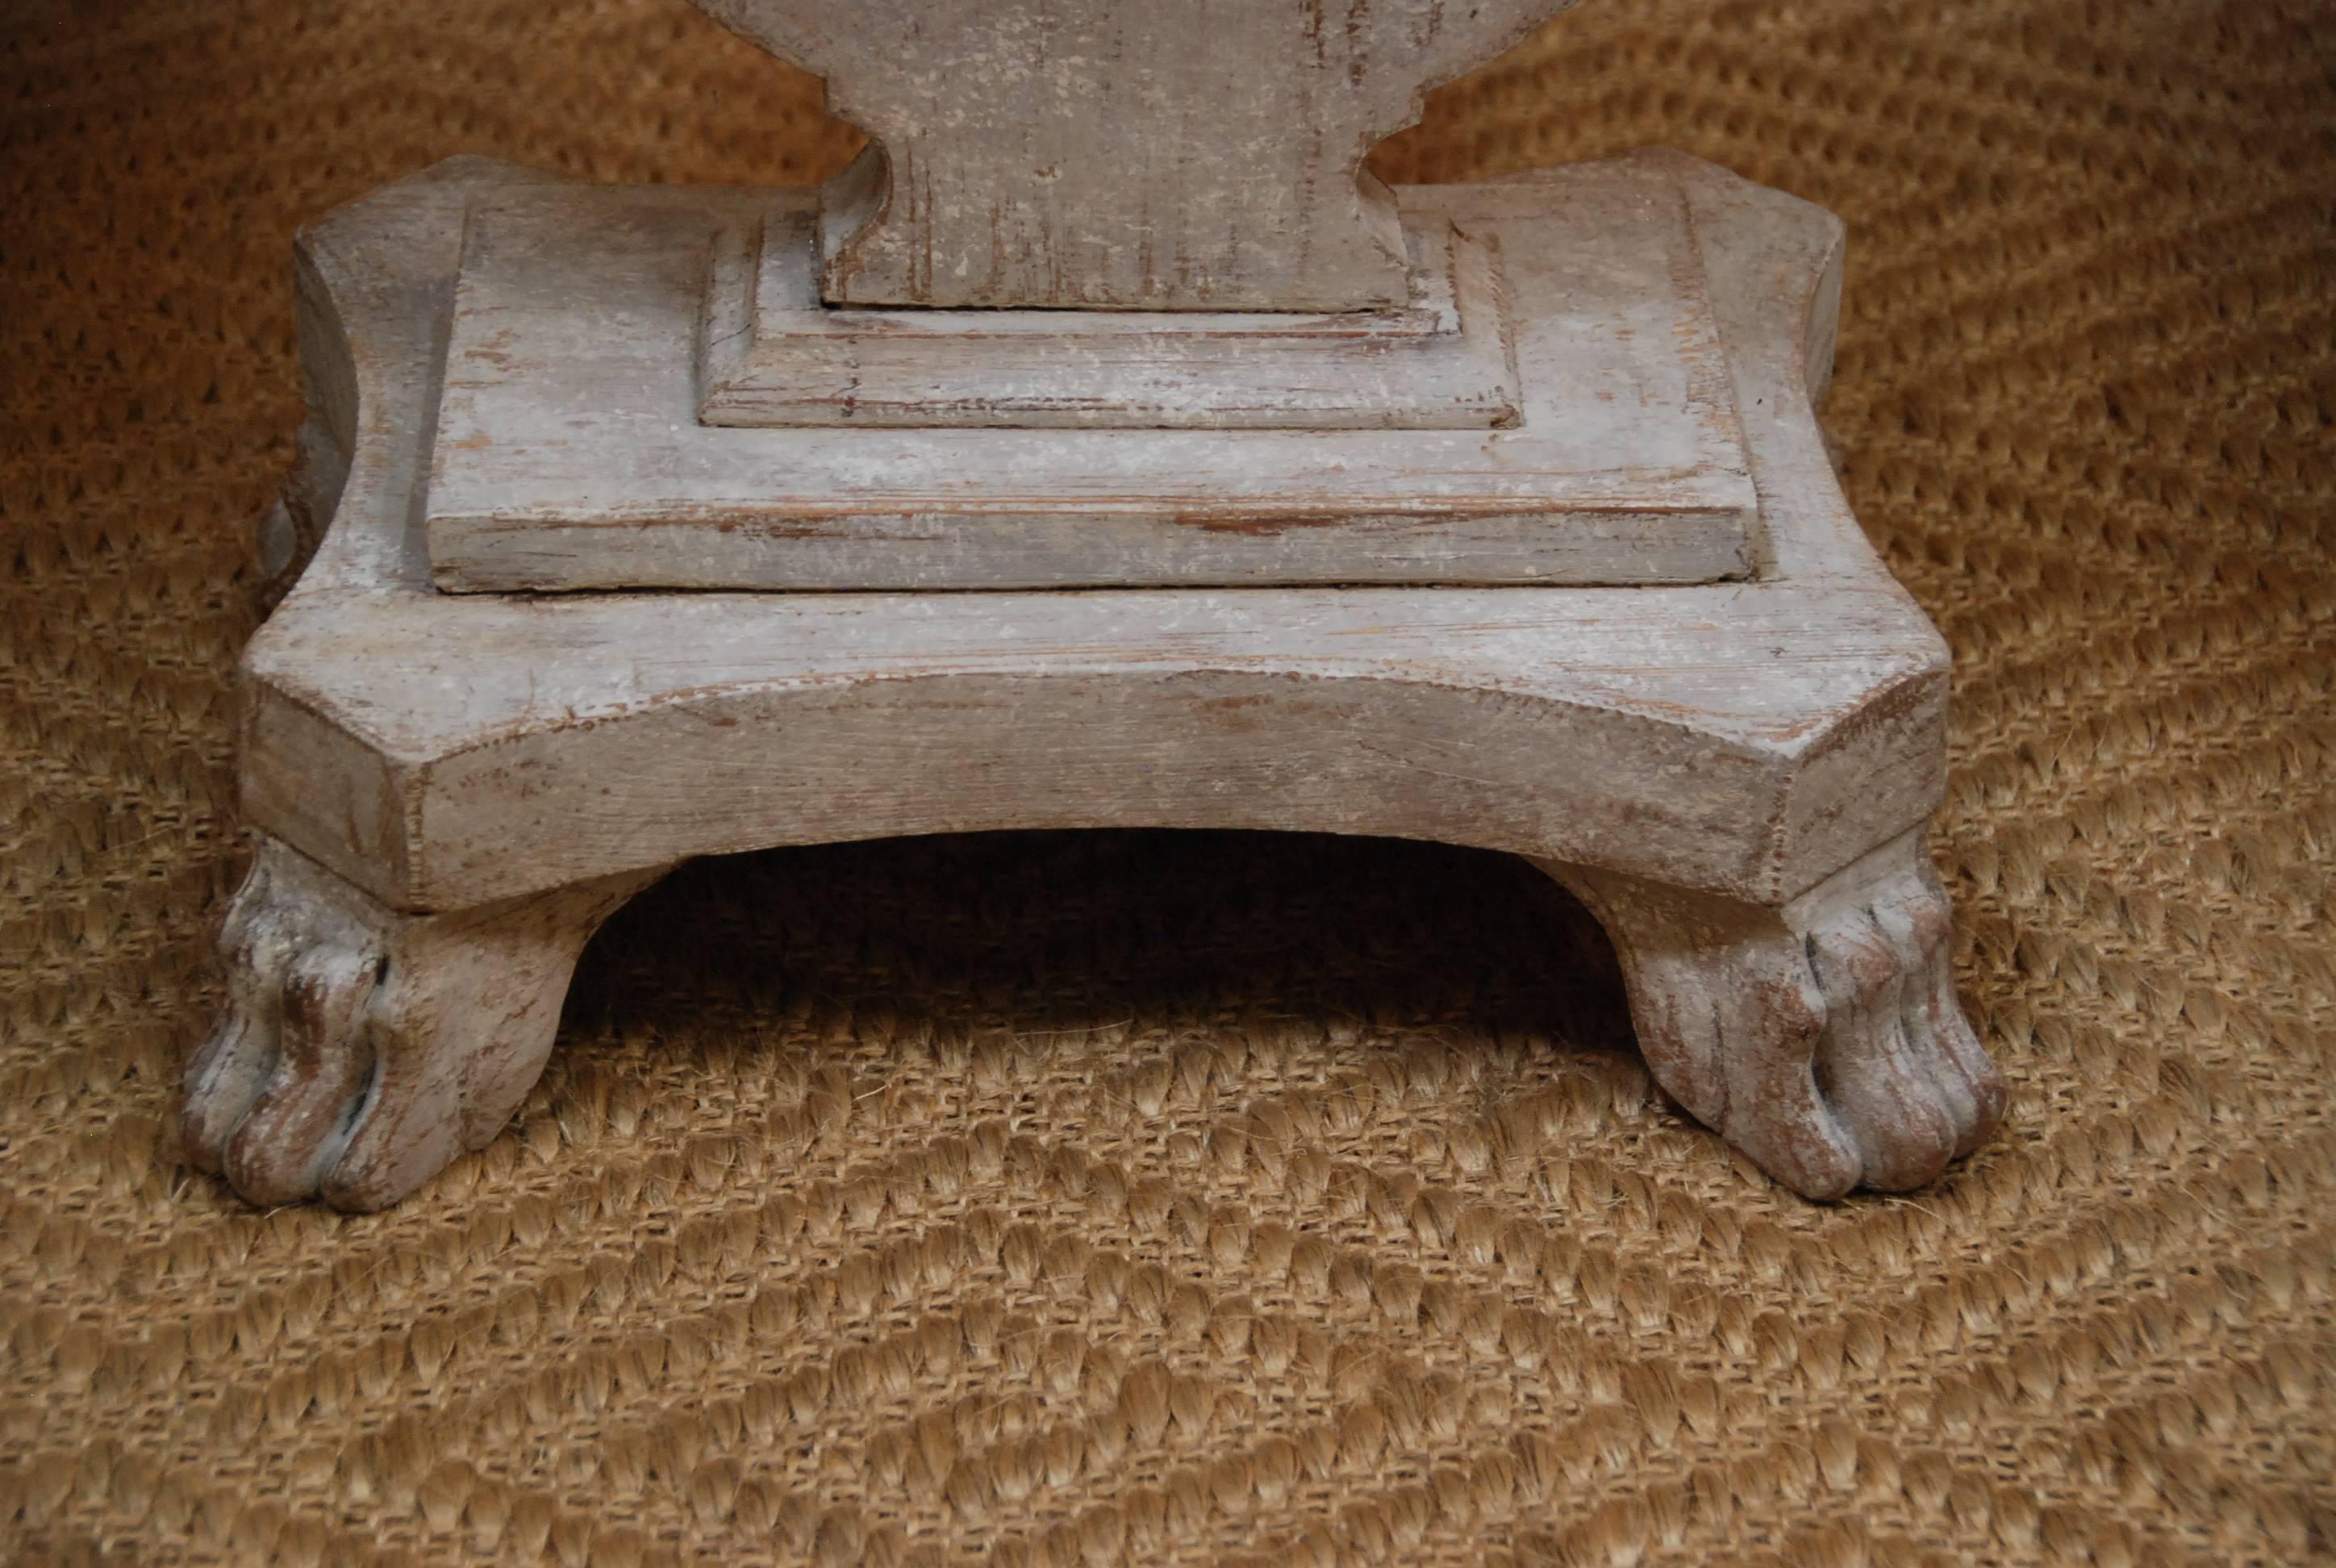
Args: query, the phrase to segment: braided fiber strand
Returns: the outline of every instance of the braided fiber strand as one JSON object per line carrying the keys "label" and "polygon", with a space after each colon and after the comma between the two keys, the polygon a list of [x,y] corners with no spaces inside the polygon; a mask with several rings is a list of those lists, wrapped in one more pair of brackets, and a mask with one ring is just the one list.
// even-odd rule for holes
{"label": "braided fiber strand", "polygon": [[175,1160],[177,1073],[223,997],[208,934],[246,861],[232,793],[233,661],[258,620],[252,527],[276,498],[300,419],[288,260],[295,225],[442,155],[475,151],[600,180],[804,181],[838,169],[857,144],[816,91],[676,0],[312,5],[282,0],[18,0],[0,23],[0,1558],[21,1563],[1203,1562],[2289,1564],[2336,1556],[2336,997],[2328,898],[2336,832],[2336,16],[2273,0],[1592,3],[1431,103],[1377,161],[1391,180],[1461,180],[1667,141],[1839,210],[1853,247],[1830,423],[1853,504],[1958,654],[1952,784],[1935,844],[1961,921],[1956,970],[1976,1028],[2014,1086],[2005,1131],[1932,1192],[1818,1208],[1777,1191],[1660,1100],[1636,1057],[1611,952],[1584,914],[1521,863],[1428,845],[1209,834],[1007,835],[791,851],[690,866],[619,914],[584,959],[552,1067],[511,1132],[385,1215],[251,1212]]}

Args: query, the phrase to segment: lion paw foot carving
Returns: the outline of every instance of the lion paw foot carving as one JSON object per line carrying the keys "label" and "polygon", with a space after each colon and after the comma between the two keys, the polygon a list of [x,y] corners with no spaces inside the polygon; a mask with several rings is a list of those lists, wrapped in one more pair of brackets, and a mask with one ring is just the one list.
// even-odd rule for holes
{"label": "lion paw foot carving", "polygon": [[219,942],[229,972],[230,1001],[215,1032],[187,1065],[181,1132],[190,1162],[223,1176],[248,1202],[271,1205],[320,1197],[336,1208],[362,1211],[387,1205],[500,1131],[542,1070],[574,964],[594,928],[656,873],[611,878],[473,911],[419,916],[395,912],[280,842],[264,839],[250,873],[230,906]]}
{"label": "lion paw foot carving", "polygon": [[1952,989],[1950,904],[1916,833],[1880,848],[1783,908],[1768,908],[1576,867],[1546,867],[1588,903],[1611,936],[1630,982],[1633,1018],[1650,1068],[1669,1093],[1776,1179],[1810,1198],[1835,1198],[1860,1185],[1895,1192],[1925,1185],[1990,1135],[2003,1114],[2005,1086],[1966,1021]]}
{"label": "lion paw foot carving", "polygon": [[1894,1192],[1926,1185],[1990,1135],[2000,1118],[2007,1095],[2002,1079],[1972,1032],[1954,993],[1952,966],[1952,908],[1924,864],[1919,876],[1896,874],[1864,891],[1820,891],[1803,942],[1805,961],[1824,1008],[1813,1065],[1815,1094],[1856,1155],[1860,1184]]}

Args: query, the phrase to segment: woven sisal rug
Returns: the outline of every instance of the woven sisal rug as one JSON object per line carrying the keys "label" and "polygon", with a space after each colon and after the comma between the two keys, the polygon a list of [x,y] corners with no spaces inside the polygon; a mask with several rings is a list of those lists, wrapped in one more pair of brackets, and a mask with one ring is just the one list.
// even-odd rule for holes
{"label": "woven sisal rug", "polygon": [[247,541],[287,463],[298,414],[287,258],[294,225],[421,163],[470,150],[610,180],[801,180],[833,170],[854,145],[815,93],[676,0],[15,0],[0,26],[0,1556],[44,1563],[1180,1561],[2294,1563],[2336,1553],[2336,1000],[2330,911],[2336,794],[2336,15],[2270,0],[1597,1],[1454,89],[1379,159],[1394,179],[1459,179],[1668,141],[1843,212],[1854,249],[1832,423],[1854,503],[1960,656],[1952,794],[1935,846],[1961,915],[1961,985],[2016,1097],[2004,1134],[1932,1193],[1816,1208],[1778,1193],[1650,1090],[1601,938],[1551,886],[1497,857],[1379,842],[1159,834],[953,839],[778,852],[687,868],[622,915],[585,959],[554,1067],[510,1135],[386,1216],[248,1212],[174,1158],[176,1075],[220,996],[207,933],[245,858],[230,788],[231,665],[257,615]]}

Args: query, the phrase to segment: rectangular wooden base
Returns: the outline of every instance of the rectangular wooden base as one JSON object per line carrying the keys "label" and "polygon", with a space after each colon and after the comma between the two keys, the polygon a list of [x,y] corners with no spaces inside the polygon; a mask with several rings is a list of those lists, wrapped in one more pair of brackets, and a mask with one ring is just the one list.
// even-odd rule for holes
{"label": "rectangular wooden base", "polygon": [[[1754,573],[1762,530],[1732,380],[1678,171],[1663,162],[1620,161],[1560,170],[1529,183],[1415,188],[1397,193],[1415,229],[1470,235],[1498,263],[1500,307],[1517,368],[1512,428],[901,428],[906,381],[897,356],[866,369],[887,414],[882,427],[735,428],[701,424],[700,326],[721,246],[809,197],[750,191],[551,187],[501,194],[472,210],[456,294],[427,508],[430,561],[437,586],[457,591],[674,589],[918,590],[1331,583],[1645,585],[1737,581]],[[1239,375],[1286,374],[1288,346],[1209,363],[1217,399],[1237,399]],[[924,337],[990,355],[1007,322],[983,334],[938,326]],[[1059,352],[1093,358],[1096,327],[1066,317]],[[1110,381],[1091,364],[1066,384]],[[1375,375],[1368,351],[1350,374]]]}
{"label": "rectangular wooden base", "polygon": [[817,223],[790,196],[755,229],[739,228],[717,235],[700,352],[701,423],[715,425],[1016,429],[1488,429],[1514,427],[1522,417],[1496,257],[1485,240],[1426,214],[1406,229],[1412,297],[1402,307],[1337,313],[835,308],[820,299]]}
{"label": "rectangular wooden base", "polygon": [[[1934,634],[1876,562],[1835,487],[1808,403],[1829,352],[1839,229],[1820,212],[1682,158],[1648,155],[1627,163],[1691,181],[1767,514],[1780,522],[1752,582],[1653,589],[1349,587],[983,593],[451,595],[433,590],[416,529],[431,472],[435,372],[466,213],[528,193],[592,194],[506,170],[387,189],[309,232],[302,267],[320,476],[307,489],[339,499],[326,545],[248,653],[242,753],[249,818],[400,911],[454,908],[696,854],[861,835],[1041,824],[1234,825],[1447,838],[1765,901],[1788,897],[1926,813],[1939,788],[1946,661]],[[1534,211],[1572,171],[1475,190],[1473,200]],[[704,192],[618,192],[694,208]]]}

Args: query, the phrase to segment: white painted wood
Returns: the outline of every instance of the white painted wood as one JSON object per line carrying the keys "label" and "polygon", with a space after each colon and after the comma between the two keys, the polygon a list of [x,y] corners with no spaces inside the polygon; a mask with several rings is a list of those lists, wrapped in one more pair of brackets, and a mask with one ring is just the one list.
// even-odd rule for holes
{"label": "white painted wood", "polygon": [[1406,190],[1402,200],[1426,223],[1456,223],[1499,249],[1523,408],[1516,428],[1494,430],[737,429],[700,425],[692,352],[716,235],[765,209],[768,193],[555,186],[485,200],[472,213],[451,334],[428,509],[429,550],[438,584],[457,592],[635,588],[908,589],[1343,583],[1668,584],[1746,578],[1758,551],[1758,502],[1747,474],[1737,404],[1676,169],[1661,161],[1621,161],[1552,172],[1523,201],[1502,185]]}
{"label": "white painted wood", "polygon": [[[350,620],[296,623],[270,639],[247,722],[248,809],[384,897],[443,908],[589,875],[623,862],[903,833],[1047,826],[1212,826],[1386,834],[1459,842],[1571,860],[1618,855],[1671,879],[1769,898],[1890,830],[1940,784],[1943,669],[1908,632],[1903,605],[1870,590],[1804,591],[1738,604],[1717,589],[1657,607],[1643,590],[1319,590],[1224,593],[619,597],[553,604],[483,598],[458,620],[430,599],[349,607]],[[428,694],[426,703],[364,702],[365,736],[315,718],[374,688]],[[1838,626],[1821,653],[1806,646],[1811,625]]]}
{"label": "white painted wood", "polygon": [[[1841,233],[1823,212],[1674,154],[1638,154],[1623,169],[1662,171],[1691,201],[1766,532],[1751,581],[1656,588],[1328,588],[954,593],[451,596],[433,591],[424,540],[433,409],[466,212],[543,184],[495,164],[460,163],[348,206],[307,233],[299,272],[312,414],[299,508],[332,517],[319,552],[246,655],[242,779],[263,856],[229,929],[237,1000],[190,1081],[190,1147],[258,1202],[316,1193],[352,1208],[388,1203],[492,1128],[533,1068],[580,933],[636,880],[686,856],[875,834],[1032,826],[1205,825],[1404,834],[1524,852],[1585,897],[1618,943],[1650,1066],[1671,1092],[1783,1183],[1811,1195],[1923,1182],[1993,1125],[2002,1087],[1960,1018],[1945,963],[1948,906],[1922,859],[1922,827],[1943,791],[1946,649],[1868,549],[1831,475],[1810,403],[1828,359]],[[1534,177],[1463,191],[1474,221],[1523,221],[1565,184]]]}
{"label": "white painted wood", "polygon": [[[1743,583],[1665,589],[1295,589],[1058,593],[449,596],[433,592],[422,538],[433,363],[465,208],[530,187],[504,171],[393,188],[311,229],[303,270],[315,402],[349,464],[335,524],[298,589],[251,648],[247,788],[255,818],[395,908],[450,908],[692,854],[852,835],[1055,823],[1224,824],[1393,833],[1484,843],[1774,902],[1920,816],[1941,786],[1944,650],[1870,553],[1834,486],[1803,386],[1837,267],[1838,226],[1817,210],[1675,156],[1639,156],[1689,181],[1707,250],[1727,259],[1720,307],[1748,413],[1750,464],[1765,515],[1788,521],[1816,562]],[[1531,209],[1544,180],[1469,189],[1484,211]]]}
{"label": "white painted wood", "polygon": [[1004,307],[1320,311],[1380,308],[1403,303],[1406,268],[1393,200],[1362,162],[1375,143],[1417,119],[1423,91],[1493,58],[1572,0],[696,0],[705,9],[771,51],[825,78],[830,109],[871,133],[875,145],[824,194],[824,297],[835,304]]}
{"label": "white painted wood", "polygon": [[181,1142],[197,1168],[224,1174],[248,1201],[270,1206],[320,1195],[338,1208],[370,1211],[394,1202],[463,1150],[483,1145],[501,1131],[543,1070],[575,962],[598,924],[657,876],[655,870],[605,878],[451,914],[418,916],[391,911],[281,842],[263,838],[251,872],[227,913],[219,940],[231,974],[231,1001],[218,1027],[186,1066]]}
{"label": "white painted wood", "polygon": [[1636,1029],[1650,1068],[1669,1094],[1786,1186],[1811,1198],[1837,1198],[1860,1186],[1896,1192],[1923,1187],[1990,1135],[2005,1109],[2006,1086],[1961,1014],[1952,979],[1952,907],[1932,867],[1920,828],[1874,849],[1794,900],[1771,908],[1582,867],[1544,862],[1543,868],[1583,900],[1609,932],[1626,973]]}
{"label": "white painted wood", "polygon": [[716,233],[700,350],[700,422],[716,425],[1196,429],[1482,429],[1514,426],[1522,415],[1495,255],[1488,243],[1435,217],[1407,224],[1411,297],[1385,310],[1321,313],[867,309],[823,307],[817,290],[816,225],[795,197],[768,209],[759,228],[743,223]]}

